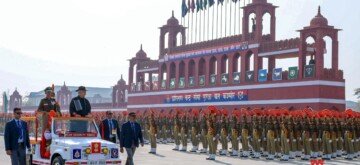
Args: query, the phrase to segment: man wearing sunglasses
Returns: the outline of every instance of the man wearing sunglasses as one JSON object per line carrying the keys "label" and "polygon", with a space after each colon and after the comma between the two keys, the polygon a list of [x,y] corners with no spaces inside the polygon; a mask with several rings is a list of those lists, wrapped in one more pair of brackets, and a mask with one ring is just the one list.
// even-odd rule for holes
{"label": "man wearing sunglasses", "polygon": [[12,165],[25,165],[26,163],[26,147],[30,152],[30,147],[29,134],[27,128],[27,123],[21,120],[20,120],[22,112],[20,108],[14,108],[13,113],[14,117],[15,118],[7,123],[6,122],[4,138],[5,144],[6,154],[10,156],[11,158]]}

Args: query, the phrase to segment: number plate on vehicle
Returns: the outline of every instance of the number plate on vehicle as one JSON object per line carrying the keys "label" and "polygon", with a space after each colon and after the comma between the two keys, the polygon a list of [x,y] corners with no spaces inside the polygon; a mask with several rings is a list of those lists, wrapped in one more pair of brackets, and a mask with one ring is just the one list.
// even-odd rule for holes
{"label": "number plate on vehicle", "polygon": [[87,164],[90,165],[106,165],[106,161],[104,160],[89,160]]}

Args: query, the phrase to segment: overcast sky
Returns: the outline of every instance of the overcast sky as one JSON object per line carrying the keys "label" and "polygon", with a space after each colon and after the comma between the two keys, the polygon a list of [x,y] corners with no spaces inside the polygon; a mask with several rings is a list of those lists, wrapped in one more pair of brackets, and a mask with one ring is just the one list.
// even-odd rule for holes
{"label": "overcast sky", "polygon": [[[175,9],[175,16],[180,17],[181,0],[133,0],[129,1],[121,0],[59,0],[55,1],[43,0],[0,0],[0,91],[12,91],[17,87],[22,94],[41,90],[52,83],[61,84],[65,81],[69,85],[80,85],[104,87],[109,87],[115,84],[119,79],[122,73],[127,81],[128,63],[127,59],[132,58],[139,49],[141,42],[148,56],[157,60],[158,54],[159,27],[163,25],[171,15],[171,11]],[[344,70],[346,81],[346,95],[348,100],[355,100],[353,93],[354,88],[360,87],[360,64],[360,45],[360,35],[358,31],[360,23],[360,1],[356,0],[337,1],[313,0],[268,0],[278,7],[277,12],[277,39],[293,38],[300,36],[296,30],[308,25],[310,21],[316,14],[318,5],[322,5],[322,13],[329,21],[330,25],[343,29],[339,34],[340,46],[340,68]]]}

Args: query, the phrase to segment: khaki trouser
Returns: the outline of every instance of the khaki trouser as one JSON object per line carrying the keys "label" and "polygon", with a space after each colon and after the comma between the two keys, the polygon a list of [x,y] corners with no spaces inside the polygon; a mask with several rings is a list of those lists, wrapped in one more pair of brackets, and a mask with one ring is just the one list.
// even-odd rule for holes
{"label": "khaki trouser", "polygon": [[233,129],[232,130],[231,137],[232,137],[231,139],[232,149],[238,151],[239,149],[239,145],[238,134],[237,130]]}
{"label": "khaki trouser", "polygon": [[217,146],[216,148],[217,142],[216,138],[213,137],[215,136],[208,134],[207,137],[209,144],[208,142],[209,146],[209,154],[216,154],[216,150]]}
{"label": "khaki trouser", "polygon": [[305,155],[310,155],[311,153],[311,151],[309,139],[310,138],[309,133],[308,131],[303,131],[302,133],[302,137],[304,152]]}
{"label": "khaki trouser", "polygon": [[150,142],[151,148],[156,148],[156,136],[153,132],[152,134],[150,130],[149,132]]}
{"label": "khaki trouser", "polygon": [[297,145],[296,138],[294,136],[294,132],[292,131],[290,131],[289,136],[290,144],[289,142],[290,151],[295,152],[297,151]]}
{"label": "khaki trouser", "polygon": [[338,152],[337,151],[337,136],[336,132],[332,131],[331,133],[331,137],[332,143],[331,142],[332,148],[332,153]]}
{"label": "khaki trouser", "polygon": [[323,149],[323,153],[326,154],[330,154],[332,153],[331,142],[330,144],[331,136],[329,131],[324,131],[322,138]]}
{"label": "khaki trouser", "polygon": [[311,151],[314,152],[318,152],[320,151],[320,147],[319,144],[320,146],[318,139],[318,134],[319,133],[315,132],[314,133],[313,132],[311,136],[312,140],[311,142],[310,140],[311,147]]}
{"label": "khaki trouser", "polygon": [[197,132],[195,127],[192,127],[191,136],[192,145],[194,146],[198,146],[199,144],[199,138],[197,136]]}
{"label": "khaki trouser", "polygon": [[254,151],[256,152],[260,152],[260,141],[259,136],[257,130],[253,130],[252,134],[253,138],[253,143],[252,141]]}
{"label": "khaki trouser", "polygon": [[221,134],[220,139],[223,151],[224,150],[228,150],[228,143],[227,136],[224,130],[221,130]]}
{"label": "khaki trouser", "polygon": [[181,140],[182,146],[187,146],[187,133],[186,135],[185,130],[183,127],[181,130]]}
{"label": "khaki trouser", "polygon": [[352,132],[346,131],[344,137],[345,137],[344,141],[345,139],[345,150],[347,154],[354,154],[354,146],[353,139],[351,133]]}
{"label": "khaki trouser", "polygon": [[201,134],[201,140],[203,148],[206,149],[208,148],[208,144],[207,131],[206,129],[202,129]]}
{"label": "khaki trouser", "polygon": [[249,137],[248,134],[248,130],[246,129],[242,129],[242,134],[241,132],[242,136],[241,140],[242,146],[242,150],[245,151],[249,151],[249,147],[248,138]]}
{"label": "khaki trouser", "polygon": [[282,154],[287,155],[289,155],[289,150],[290,152],[289,145],[289,139],[287,137],[286,133],[283,131],[281,131],[281,135],[280,139],[282,151]]}
{"label": "khaki trouser", "polygon": [[180,135],[179,137],[180,132],[178,131],[180,131],[178,127],[175,127],[174,130],[174,135],[175,143],[176,145],[180,145]]}
{"label": "khaki trouser", "polygon": [[274,155],[275,153],[275,144],[274,131],[272,130],[268,130],[267,135],[267,147],[269,154]]}

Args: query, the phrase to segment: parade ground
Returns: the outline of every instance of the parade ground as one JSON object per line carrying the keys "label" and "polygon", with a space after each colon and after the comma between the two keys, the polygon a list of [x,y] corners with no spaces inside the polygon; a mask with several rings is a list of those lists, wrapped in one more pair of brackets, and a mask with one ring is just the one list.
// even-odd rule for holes
{"label": "parade ground", "polygon": [[[288,162],[273,161],[269,161],[264,159],[245,159],[237,157],[223,156],[217,156],[216,161],[211,161],[205,160],[208,155],[197,153],[175,151],[172,150],[173,146],[172,144],[158,144],[157,152],[158,154],[154,155],[148,153],[149,149],[149,145],[145,145],[144,147],[141,147],[136,150],[135,157],[135,164],[138,165],[261,165],[266,163],[268,165],[311,165],[310,161],[292,160]],[[3,136],[0,136],[0,165],[10,165],[11,163],[10,157],[6,155],[4,147],[4,140]],[[342,159],[336,159],[338,160],[327,161],[323,164],[328,165],[360,165],[360,160],[347,161]],[[121,156],[124,165],[126,160],[126,153],[122,153]]]}

